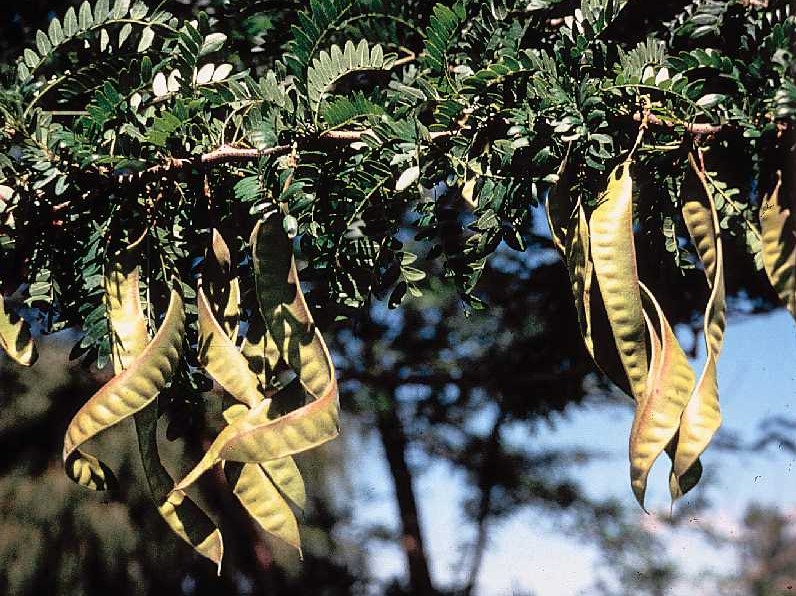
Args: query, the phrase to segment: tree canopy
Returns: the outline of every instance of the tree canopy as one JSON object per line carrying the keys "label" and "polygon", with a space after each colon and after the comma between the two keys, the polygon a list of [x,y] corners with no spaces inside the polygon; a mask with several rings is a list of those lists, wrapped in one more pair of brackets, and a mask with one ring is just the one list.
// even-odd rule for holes
{"label": "tree canopy", "polygon": [[[352,326],[356,337],[332,345],[348,353],[343,380],[382,381],[383,399],[413,378],[437,384],[429,357],[415,359],[410,373],[390,374],[389,335],[365,315],[381,300],[391,308],[456,290],[464,313],[483,309],[497,290],[482,279],[513,275],[506,249],[544,259],[551,244],[562,256],[569,274],[533,278],[574,296],[542,308],[523,293],[506,296],[494,354],[458,349],[464,400],[485,397],[499,402],[499,420],[560,407],[581,395],[583,378],[593,365],[635,401],[636,416],[630,435],[630,481],[643,508],[647,473],[660,454],[671,458],[670,492],[675,500],[693,488],[701,475],[700,458],[721,422],[716,373],[727,313],[737,308],[759,309],[778,299],[796,315],[796,224],[793,217],[796,99],[793,56],[795,19],[787,2],[717,1],[644,3],[590,0],[411,2],[383,0],[313,0],[308,7],[254,2],[159,3],[99,0],[69,7],[43,30],[20,33],[29,43],[4,74],[0,97],[4,124],[0,142],[0,278],[9,297],[0,306],[0,345],[23,366],[36,362],[33,332],[82,329],[71,356],[115,374],[75,415],[66,430],[63,456],[68,476],[92,489],[114,488],[116,475],[84,443],[127,417],[134,417],[149,490],[170,528],[205,557],[220,563],[224,541],[214,523],[184,492],[204,473],[221,462],[231,489],[260,526],[299,549],[296,514],[307,498],[294,456],[334,438],[340,429],[335,367],[324,338],[333,327]],[[176,483],[161,463],[156,436],[158,412],[168,411],[175,437],[182,431],[176,421],[205,416],[200,397],[215,381],[231,399],[213,425],[220,430],[194,469]],[[694,371],[672,325],[702,319],[707,363]],[[512,383],[538,383],[545,374],[552,385],[570,376],[570,391],[558,401],[518,401]],[[375,407],[385,440],[401,441],[390,406]],[[418,324],[417,355],[443,348],[454,336],[423,336]],[[555,323],[566,331],[564,355],[539,342]],[[490,367],[502,373],[487,382],[470,371],[497,354]],[[481,474],[491,496],[480,505],[488,515],[497,483]],[[549,239],[533,225],[547,215]],[[433,419],[434,399],[422,405]]]}

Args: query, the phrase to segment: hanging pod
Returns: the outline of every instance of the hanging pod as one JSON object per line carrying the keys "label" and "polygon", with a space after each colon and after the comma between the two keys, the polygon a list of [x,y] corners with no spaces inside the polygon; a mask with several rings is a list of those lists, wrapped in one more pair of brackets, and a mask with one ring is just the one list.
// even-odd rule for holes
{"label": "hanging pod", "polygon": [[782,172],[778,171],[776,183],[772,191],[765,195],[761,204],[759,217],[762,236],[762,254],[764,267],[771,284],[790,313],[796,318],[796,216],[784,203],[786,193],[782,193]]}
{"label": "hanging pod", "polygon": [[607,316],[623,368],[628,379],[632,395],[637,403],[642,402],[646,388],[648,369],[644,319],[640,293],[633,233],[633,208],[632,193],[633,187],[630,171],[631,162],[628,160],[616,167],[610,175],[607,189],[598,197],[598,201],[589,221],[590,250],[595,274]]}
{"label": "hanging pod", "polygon": [[589,249],[589,235],[587,218],[580,201],[574,202],[569,195],[569,180],[567,174],[568,154],[562,162],[557,172],[558,180],[548,195],[545,204],[545,208],[552,241],[567,266],[582,338],[590,355],[594,358],[594,350],[591,327],[591,306],[590,295],[593,270]]}
{"label": "hanging pod", "polygon": [[[259,377],[252,371],[246,358],[236,347],[237,323],[240,315],[238,281],[232,271],[228,248],[220,234],[214,229],[212,246],[206,257],[204,273],[198,290],[199,362],[207,371],[230,395],[241,403],[226,408],[223,415],[229,424],[263,402],[265,408],[272,400],[265,397]],[[276,460],[260,463],[222,462],[224,472],[242,506],[265,531],[300,551],[300,542],[297,520],[285,496],[303,509],[306,500],[303,479],[291,456]],[[224,328],[218,318],[222,314],[229,323]]]}
{"label": "hanging pod", "polygon": [[646,286],[639,282],[645,310],[644,315],[651,346],[648,382],[642,401],[637,404],[630,435],[629,450],[631,487],[639,503],[643,509],[648,475],[655,461],[677,433],[681,417],[694,387],[695,375],[660,305]]}
{"label": "hanging pod", "polygon": [[38,357],[36,346],[32,338],[28,324],[8,307],[0,293],[0,348],[14,361],[24,366],[32,366],[36,361]]}
{"label": "hanging pod", "polygon": [[109,468],[91,455],[83,453],[79,448],[82,444],[101,432],[141,410],[152,402],[172,377],[181,357],[184,334],[184,322],[183,301],[178,282],[173,280],[169,304],[163,323],[153,339],[127,369],[109,381],[78,411],[69,424],[64,441],[63,457],[67,474],[75,481],[85,486],[103,491],[114,480]]}
{"label": "hanging pod", "polygon": [[[141,459],[150,492],[161,516],[174,533],[200,553],[220,566],[223,555],[223,540],[220,532],[203,510],[181,491],[170,493],[174,482],[160,458],[157,442],[157,400],[153,399],[149,404],[134,414],[134,418]],[[124,251],[107,266],[105,280],[105,301],[111,336],[111,355],[115,375],[119,375],[136,366],[136,361],[144,352],[149,342],[146,318],[142,309],[140,297],[139,270],[134,261],[134,252]]]}
{"label": "hanging pod", "polygon": [[221,460],[249,463],[265,462],[308,450],[335,438],[339,433],[339,403],[333,365],[323,338],[315,327],[300,289],[290,242],[277,215],[255,226],[252,239],[256,286],[262,315],[268,331],[274,339],[284,361],[296,372],[299,387],[312,401],[276,419],[269,416],[270,401],[265,400],[235,420],[220,432],[201,461],[176,487],[181,490],[196,481],[200,475]]}
{"label": "hanging pod", "polygon": [[725,287],[723,265],[723,250],[717,213],[712,195],[712,190],[694,156],[690,153],[688,172],[682,188],[682,212],[688,230],[704,268],[710,293],[704,316],[704,335],[707,355],[704,366],[681,417],[680,428],[670,449],[673,453],[673,464],[670,476],[670,493],[674,501],[689,491],[698,481],[701,474],[701,465],[698,458],[704,451],[721,424],[717,378],[717,365],[723,343],[726,315]]}
{"label": "hanging pod", "polygon": [[552,238],[564,261],[568,271],[582,338],[589,354],[599,370],[628,395],[632,395],[622,364],[616,351],[601,294],[594,280],[594,267],[591,257],[588,220],[582,203],[573,201],[568,194],[568,182],[564,163],[559,169],[559,181],[549,194],[545,205]]}

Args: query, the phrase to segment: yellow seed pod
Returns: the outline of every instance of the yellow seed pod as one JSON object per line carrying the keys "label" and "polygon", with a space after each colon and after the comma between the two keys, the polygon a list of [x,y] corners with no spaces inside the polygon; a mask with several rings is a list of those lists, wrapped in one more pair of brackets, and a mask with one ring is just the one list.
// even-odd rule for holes
{"label": "yellow seed pod", "polygon": [[24,366],[33,366],[38,356],[36,346],[32,338],[28,324],[9,308],[0,293],[0,348],[14,361]]}
{"label": "yellow seed pod", "polygon": [[673,450],[673,467],[670,476],[670,491],[673,501],[681,497],[695,485],[699,478],[701,467],[697,460],[704,451],[721,424],[717,375],[717,363],[722,348],[726,316],[726,307],[722,244],[718,216],[712,196],[712,191],[693,155],[689,155],[690,172],[683,186],[683,216],[704,268],[710,291],[704,317],[704,333],[707,352],[706,361],[681,418],[680,427]]}
{"label": "yellow seed pod", "polygon": [[789,207],[784,204],[785,197],[782,191],[782,173],[777,171],[777,181],[773,190],[764,196],[760,209],[760,221],[762,237],[762,254],[764,267],[771,284],[790,313],[796,318],[796,217]]}
{"label": "yellow seed pod", "polygon": [[633,208],[632,193],[633,185],[630,173],[631,162],[625,161],[614,169],[609,178],[607,189],[600,196],[589,222],[590,246],[594,270],[617,349],[634,398],[638,404],[643,398],[647,381],[647,351],[645,334],[646,330],[641,300],[633,234]]}

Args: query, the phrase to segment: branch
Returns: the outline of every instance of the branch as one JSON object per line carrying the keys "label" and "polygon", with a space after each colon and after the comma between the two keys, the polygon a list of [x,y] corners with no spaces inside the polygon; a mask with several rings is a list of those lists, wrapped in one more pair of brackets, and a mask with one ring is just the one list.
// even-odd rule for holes
{"label": "branch", "polygon": [[[647,113],[647,123],[651,125],[669,129],[674,129],[681,125],[688,133],[696,136],[716,134],[728,128],[728,125],[716,125],[705,123],[682,123],[663,119],[651,113]],[[633,115],[633,119],[638,122],[642,121],[645,115],[640,112],[637,112]]]}
{"label": "branch", "polygon": [[[187,167],[201,168],[218,164],[255,161],[263,157],[287,155],[292,151],[294,145],[279,145],[263,149],[240,148],[224,145],[210,152],[191,158],[169,158],[166,163],[156,165],[139,172],[121,175],[117,177],[118,184],[126,184],[144,179],[155,178],[167,173],[181,170]],[[308,148],[319,143],[328,142],[337,142],[344,144],[359,141],[367,134],[374,132],[370,129],[356,131],[352,130],[336,130],[326,131],[316,138],[310,138],[297,142],[297,149]],[[431,141],[452,136],[462,129],[454,131],[440,131],[430,133]]]}

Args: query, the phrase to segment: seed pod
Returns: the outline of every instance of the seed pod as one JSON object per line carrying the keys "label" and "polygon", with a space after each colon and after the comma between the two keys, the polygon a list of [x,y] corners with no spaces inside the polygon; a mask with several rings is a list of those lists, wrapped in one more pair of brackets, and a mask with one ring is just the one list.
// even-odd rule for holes
{"label": "seed pod", "polygon": [[[265,384],[265,365],[261,362],[258,369],[263,372],[263,383],[253,371],[247,359],[235,346],[231,326],[225,330],[216,318],[224,313],[237,322],[239,310],[238,283],[231,270],[229,251],[222,237],[214,230],[213,243],[205,262],[205,271],[197,294],[199,335],[198,349],[200,362],[207,372],[234,398],[248,407],[235,404],[225,409],[224,417],[230,423],[263,401]],[[263,464],[223,462],[224,472],[237,498],[262,529],[300,551],[298,526],[294,513],[280,491],[288,493],[303,504],[305,499],[303,478],[291,457]],[[204,292],[204,287],[208,288],[208,293],[221,303],[212,304]],[[269,467],[274,469],[272,474],[266,473]]]}
{"label": "seed pod", "polygon": [[631,486],[639,503],[643,509],[648,475],[655,461],[677,433],[682,413],[689,399],[694,386],[695,376],[688,360],[658,302],[645,285],[639,283],[646,308],[645,318],[651,342],[651,354],[647,389],[643,401],[637,404],[630,436],[629,450]]}
{"label": "seed pod", "polygon": [[717,363],[722,348],[726,316],[726,307],[723,262],[723,250],[718,217],[712,195],[712,191],[693,155],[689,155],[690,172],[683,184],[683,216],[704,268],[708,284],[711,290],[704,316],[704,333],[707,352],[706,362],[682,416],[674,453],[673,466],[670,478],[670,492],[673,500],[680,498],[698,482],[698,458],[702,454],[721,424],[717,378]]}
{"label": "seed pod", "polygon": [[239,417],[221,431],[200,463],[176,486],[182,490],[193,483],[201,474],[221,460],[257,463],[277,459],[313,448],[336,437],[339,432],[339,403],[333,365],[323,338],[315,327],[300,288],[292,254],[292,247],[277,217],[272,217],[256,226],[252,236],[256,283],[262,316],[271,335],[274,339],[283,359],[296,373],[301,385],[313,401],[275,419],[269,417],[270,402],[264,401],[243,416]]}
{"label": "seed pod", "polygon": [[764,196],[760,209],[760,221],[762,236],[762,254],[764,267],[771,284],[790,313],[796,318],[796,216],[784,203],[785,197],[781,195],[782,183],[782,173],[777,171],[777,181],[773,190]]}
{"label": "seed pod", "polygon": [[568,270],[580,328],[584,343],[597,368],[623,391],[632,397],[632,393],[616,349],[599,287],[594,282],[594,268],[590,253],[589,227],[585,211],[580,203],[574,204],[568,195],[566,171],[559,169],[559,181],[549,195],[546,204],[547,216],[554,244],[559,250]]}
{"label": "seed pod", "polygon": [[116,376],[103,386],[74,416],[67,429],[64,441],[63,459],[67,473],[72,479],[88,487],[100,490],[106,489],[111,479],[107,466],[80,451],[79,447],[94,436],[141,410],[151,403],[172,377],[181,356],[184,333],[184,319],[183,302],[178,283],[175,279],[165,319],[154,338],[124,372]]}
{"label": "seed pod", "polygon": [[[260,464],[252,463],[223,462],[224,473],[240,503],[264,531],[280,539],[301,552],[298,524],[295,515],[273,479]],[[245,414],[246,410],[238,410],[233,407],[226,410],[224,416],[230,424],[235,418]],[[289,485],[295,484],[295,477],[290,477]],[[288,459],[292,462],[292,458],[283,458],[274,462],[283,462]],[[303,488],[303,483],[296,467],[297,476]]]}
{"label": "seed pod", "polygon": [[211,308],[212,316],[234,344],[238,334],[240,292],[238,279],[233,273],[233,265],[229,249],[226,243],[218,230],[214,228],[212,232],[211,246],[205,259],[202,277],[203,287],[207,296],[207,303]]}
{"label": "seed pod", "polygon": [[0,293],[0,348],[14,361],[24,366],[32,366],[38,358],[36,346],[32,338],[28,324],[9,308]]}
{"label": "seed pod", "polygon": [[640,294],[632,224],[633,217],[632,184],[630,173],[630,162],[626,161],[616,167],[610,176],[607,189],[600,196],[589,222],[592,261],[608,319],[624,370],[627,376],[633,396],[637,403],[643,400],[647,379],[647,354],[644,319]]}
{"label": "seed pod", "polygon": [[[159,513],[174,532],[198,552],[220,566],[223,555],[223,542],[221,534],[207,515],[189,498],[181,490],[170,494],[173,480],[161,462],[157,444],[157,404],[154,399],[149,405],[134,414],[135,424],[141,458],[150,493],[158,508]],[[141,307],[139,292],[139,270],[132,261],[132,254],[128,251],[108,266],[105,281],[106,293],[105,297],[112,338],[111,351],[114,372],[118,375],[134,365],[136,360],[144,351],[149,340],[145,315]]]}

